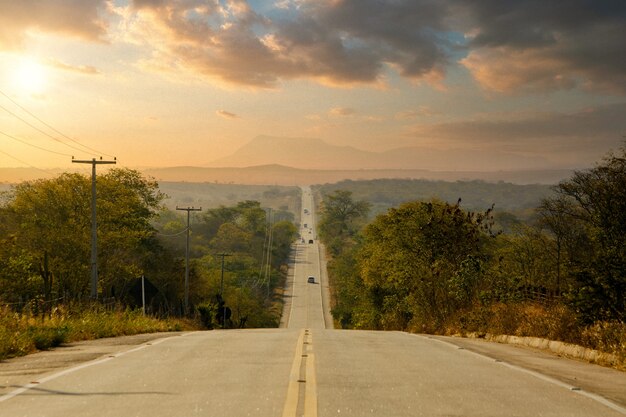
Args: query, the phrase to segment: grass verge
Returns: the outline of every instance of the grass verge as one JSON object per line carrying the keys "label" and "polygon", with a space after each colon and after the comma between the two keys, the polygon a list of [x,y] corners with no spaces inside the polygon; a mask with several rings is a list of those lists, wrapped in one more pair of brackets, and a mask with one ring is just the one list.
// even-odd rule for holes
{"label": "grass verge", "polygon": [[196,330],[200,328],[199,324],[187,319],[158,319],[142,315],[141,310],[119,309],[111,311],[97,305],[92,305],[88,307],[74,307],[60,306],[54,309],[46,316],[15,313],[7,307],[0,307],[0,360],[12,357],[21,356],[40,350],[46,350],[69,342],[144,333],[191,330]]}

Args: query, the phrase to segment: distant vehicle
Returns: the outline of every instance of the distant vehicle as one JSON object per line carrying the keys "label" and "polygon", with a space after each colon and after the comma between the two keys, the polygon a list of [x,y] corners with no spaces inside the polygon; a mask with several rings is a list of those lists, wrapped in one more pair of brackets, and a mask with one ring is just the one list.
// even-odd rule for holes
{"label": "distant vehicle", "polygon": [[304,228],[307,228],[308,226],[306,222],[304,225]]}
{"label": "distant vehicle", "polygon": [[308,209],[305,208],[304,211],[305,214],[308,214],[309,213]]}
{"label": "distant vehicle", "polygon": [[313,238],[312,240],[311,238],[309,241],[309,244],[313,244],[314,242]]}
{"label": "distant vehicle", "polygon": [[315,279],[314,276],[309,276],[307,282],[310,283],[315,283]]}

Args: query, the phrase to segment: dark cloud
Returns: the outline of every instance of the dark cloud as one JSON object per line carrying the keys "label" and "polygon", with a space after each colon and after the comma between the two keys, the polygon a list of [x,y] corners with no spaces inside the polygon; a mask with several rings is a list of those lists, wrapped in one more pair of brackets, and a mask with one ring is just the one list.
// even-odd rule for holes
{"label": "dark cloud", "polygon": [[445,49],[447,42],[441,34],[446,30],[443,23],[446,13],[445,2],[428,0],[410,1],[347,0],[331,2],[310,2],[308,7],[303,8],[297,20],[280,24],[278,34],[286,49],[305,52],[310,61],[320,63],[319,67],[312,66],[313,70],[324,72],[341,80],[349,81],[373,82],[379,77],[385,64],[394,65],[402,75],[413,78],[419,78],[434,71],[441,74],[448,61]]}
{"label": "dark cloud", "polygon": [[459,2],[459,9],[467,16],[463,23],[468,31],[474,35],[469,43],[470,53],[464,63],[485,88],[506,92],[515,92],[520,90],[541,91],[573,88],[577,86],[610,94],[626,94],[626,2],[619,0],[571,0],[566,2],[539,0],[483,0],[470,3]]}
{"label": "dark cloud", "polygon": [[0,0],[0,49],[16,49],[21,47],[27,30],[35,29],[45,32],[59,33],[91,40],[99,40],[106,34],[106,25],[99,15],[99,10],[104,10],[106,6],[106,0],[49,0],[45,1],[31,0]]}
{"label": "dark cloud", "polygon": [[[617,95],[626,93],[626,0],[473,0],[299,0],[295,2],[282,2],[266,16],[255,12],[245,0],[131,0],[131,7],[118,17],[128,19],[121,27],[134,28],[133,36],[152,48],[146,55],[167,61],[150,67],[190,70],[214,80],[221,80],[230,84],[264,88],[275,88],[283,79],[313,79],[327,84],[344,86],[384,83],[390,69],[409,79],[428,82],[444,79],[447,69],[461,63],[485,89],[508,93],[533,92],[580,88]],[[113,7],[105,0],[0,0],[0,48],[19,48],[29,29],[66,34],[92,40],[103,39],[107,28],[98,13]]]}
{"label": "dark cloud", "polygon": [[290,18],[271,20],[254,12],[243,1],[218,3],[204,9],[202,19],[198,18],[197,2],[141,0],[134,3],[139,12],[149,10],[154,24],[167,28],[164,51],[184,66],[200,73],[232,83],[266,88],[273,87],[282,79],[309,78],[336,85],[371,84],[380,82],[387,65],[391,65],[404,76],[416,79],[443,75],[447,60],[442,38],[438,36],[445,13],[444,3],[432,0],[382,2],[373,0],[317,1],[300,2],[297,13]]}
{"label": "dark cloud", "polygon": [[496,120],[471,120],[458,122],[416,126],[413,134],[417,137],[435,139],[449,144],[471,143],[518,150],[533,149],[538,152],[543,150],[552,152],[561,151],[568,152],[572,151],[595,154],[597,149],[617,148],[626,130],[626,102],[611,105],[601,106],[570,113],[547,113]]}

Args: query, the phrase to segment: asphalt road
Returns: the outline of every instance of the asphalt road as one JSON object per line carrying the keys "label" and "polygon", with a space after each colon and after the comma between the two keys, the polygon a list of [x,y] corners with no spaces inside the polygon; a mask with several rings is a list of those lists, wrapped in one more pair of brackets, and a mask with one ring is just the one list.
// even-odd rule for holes
{"label": "asphalt road", "polygon": [[[290,271],[286,291],[285,313],[280,329],[246,330],[224,330],[130,337],[79,343],[63,348],[0,363],[0,417],[147,416],[263,416],[384,416],[536,416],[609,417],[626,415],[626,373],[616,371],[516,347],[462,339],[433,337],[406,333],[332,330],[327,316],[327,283],[314,226],[315,219],[309,190],[304,188],[303,205],[310,213],[303,215],[301,235],[306,238],[295,245],[294,264]],[[307,283],[308,276],[315,277],[315,283]]]}

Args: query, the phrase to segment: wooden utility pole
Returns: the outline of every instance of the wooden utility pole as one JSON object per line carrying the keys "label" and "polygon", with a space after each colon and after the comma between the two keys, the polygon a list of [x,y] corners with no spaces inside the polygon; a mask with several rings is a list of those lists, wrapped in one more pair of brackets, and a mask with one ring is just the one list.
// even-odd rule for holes
{"label": "wooden utility pole", "polygon": [[221,279],[220,296],[223,304],[222,313],[222,326],[223,330],[225,328],[226,320],[226,306],[224,296],[224,261],[226,256],[232,256],[232,255],[225,253],[219,253],[221,254],[216,255],[221,257]]}
{"label": "wooden utility pole", "polygon": [[176,210],[180,210],[187,211],[187,218],[186,241],[186,257],[185,272],[184,295],[184,312],[186,316],[188,314],[189,304],[189,254],[190,232],[190,211],[201,211],[201,208],[188,207],[184,208],[176,206]]}
{"label": "wooden utility pole", "polygon": [[92,185],[91,214],[91,298],[96,300],[98,296],[98,280],[97,257],[97,232],[96,209],[96,165],[101,164],[116,164],[116,158],[111,161],[102,160],[101,156],[99,161],[94,158],[91,160],[76,160],[72,158],[72,163],[83,163],[92,165]]}

